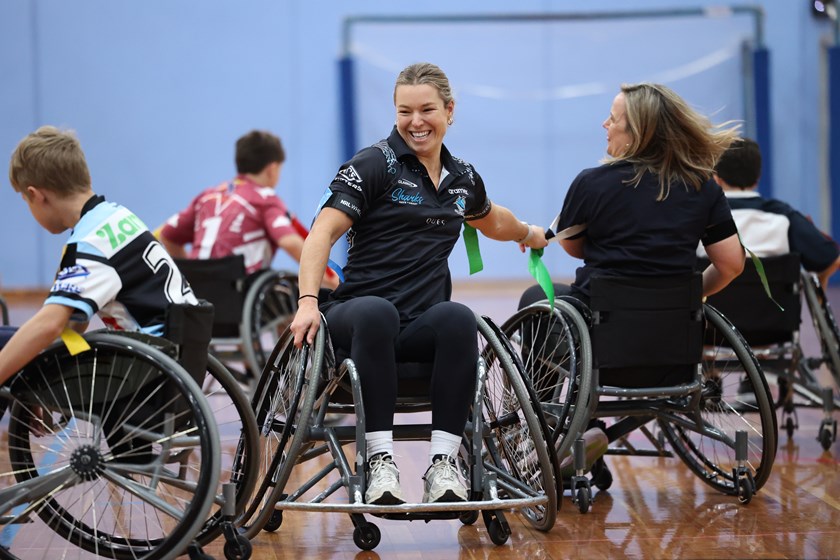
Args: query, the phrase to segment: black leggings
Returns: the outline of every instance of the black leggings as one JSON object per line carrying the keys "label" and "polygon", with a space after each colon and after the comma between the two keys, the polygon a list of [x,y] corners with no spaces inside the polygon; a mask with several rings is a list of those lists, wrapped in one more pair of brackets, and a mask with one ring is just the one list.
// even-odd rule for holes
{"label": "black leggings", "polygon": [[360,377],[368,432],[392,430],[397,395],[397,362],[428,362],[432,364],[430,392],[432,407],[432,429],[459,435],[463,433],[470,405],[475,391],[477,356],[477,323],[473,312],[464,305],[453,302],[442,302],[433,306],[408,325],[401,329],[398,311],[388,300],[374,296],[363,296],[331,306],[326,313],[332,343],[337,352],[349,353],[357,368]]}

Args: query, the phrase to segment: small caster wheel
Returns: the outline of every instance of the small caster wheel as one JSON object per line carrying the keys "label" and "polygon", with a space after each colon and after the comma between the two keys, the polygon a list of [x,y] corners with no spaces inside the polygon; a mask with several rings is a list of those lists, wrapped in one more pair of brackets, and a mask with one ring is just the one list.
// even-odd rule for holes
{"label": "small caster wheel", "polygon": [[272,532],[277,531],[281,527],[283,520],[283,510],[274,510],[269,519],[266,523],[263,528],[265,531]]}
{"label": "small caster wheel", "polygon": [[587,513],[589,510],[591,502],[591,490],[585,487],[577,488],[576,497],[576,502],[580,513]]}
{"label": "small caster wheel", "polygon": [[241,535],[237,535],[233,541],[226,541],[223,549],[225,558],[228,560],[247,560],[251,557],[252,549],[251,543],[248,539]]}
{"label": "small caster wheel", "polygon": [[739,493],[738,498],[740,503],[745,505],[749,504],[754,494],[754,490],[753,485],[751,480],[747,479],[741,479],[739,487]]}
{"label": "small caster wheel", "polygon": [[499,520],[494,518],[487,524],[487,530],[491,541],[497,545],[502,545],[506,543],[509,536]]}
{"label": "small caster wheel", "polygon": [[355,528],[353,534],[353,540],[357,547],[362,550],[372,550],[378,545],[381,539],[381,533],[377,526],[371,523],[366,524]]}
{"label": "small caster wheel", "polygon": [[464,525],[472,525],[476,523],[479,517],[479,510],[474,510],[470,511],[461,512],[459,516],[460,522]]}
{"label": "small caster wheel", "polygon": [[786,420],[785,425],[786,431],[789,439],[792,439],[794,435],[795,427],[794,421],[792,417],[788,417]]}
{"label": "small caster wheel", "polygon": [[824,427],[820,432],[819,439],[821,445],[824,451],[828,451],[833,441],[833,437],[831,431],[827,428]]}

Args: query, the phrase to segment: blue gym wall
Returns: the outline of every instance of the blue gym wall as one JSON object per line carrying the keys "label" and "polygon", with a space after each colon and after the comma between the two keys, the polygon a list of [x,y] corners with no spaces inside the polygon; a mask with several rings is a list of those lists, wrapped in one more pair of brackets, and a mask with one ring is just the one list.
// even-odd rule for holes
{"label": "blue gym wall", "polygon": [[[187,203],[196,191],[233,175],[233,141],[249,128],[267,128],[282,136],[288,156],[278,192],[305,222],[310,220],[318,199],[343,159],[340,124],[337,63],[341,52],[342,20],[349,15],[446,14],[605,11],[720,5],[720,1],[636,0],[518,0],[464,0],[457,2],[431,0],[421,3],[363,0],[282,0],[204,1],[6,0],[0,3],[0,159],[3,169],[18,140],[43,123],[76,129],[87,155],[95,190],[130,207],[152,228]],[[770,52],[771,109],[774,195],[789,201],[829,229],[824,201],[825,162],[821,158],[821,46],[832,38],[831,24],[813,19],[807,0],[763,0],[752,3],[765,7],[765,39]],[[65,234],[53,236],[38,228],[4,174],[0,191],[0,289],[30,288],[49,285]],[[559,209],[556,199],[518,198],[496,177],[479,166],[482,156],[463,152],[456,140],[469,138],[471,129],[464,127],[448,142],[455,153],[476,162],[493,196],[529,220],[548,222]],[[527,267],[512,246],[489,268],[484,278],[513,278],[527,275]],[[628,34],[628,49],[612,52],[619,69],[622,57],[650,42],[649,57],[657,57],[662,48],[650,34]],[[461,64],[483,46],[453,42],[446,55]],[[414,42],[423,53],[424,29],[398,36],[403,53]],[[555,274],[562,277],[573,263],[552,259]],[[597,134],[608,104],[590,126]],[[391,105],[380,107],[386,124],[393,116]],[[600,153],[573,166],[581,168],[595,164]],[[586,50],[569,54],[585,64]],[[465,277],[465,270],[452,266],[455,277]],[[449,59],[432,60],[447,70]],[[457,92],[460,76],[449,73]],[[615,86],[627,79],[617,72]],[[517,113],[516,103],[502,110]],[[281,257],[277,266],[292,266]],[[678,90],[690,100],[693,92]],[[542,115],[527,115],[538,122]],[[487,37],[495,43],[505,38]]]}

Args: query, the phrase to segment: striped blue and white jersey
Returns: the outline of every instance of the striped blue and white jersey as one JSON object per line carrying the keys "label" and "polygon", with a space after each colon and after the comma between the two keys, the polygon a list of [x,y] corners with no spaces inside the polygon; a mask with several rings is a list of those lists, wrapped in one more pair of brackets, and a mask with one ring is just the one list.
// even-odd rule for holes
{"label": "striped blue and white jersey", "polygon": [[141,331],[154,335],[162,335],[166,309],[172,303],[197,304],[195,296],[170,256],[141,220],[125,207],[105,200],[103,196],[93,196],[83,207],[81,218],[73,230],[65,247],[58,273],[45,304],[60,304],[74,308],[73,321],[89,321],[96,313],[108,327],[120,330]]}

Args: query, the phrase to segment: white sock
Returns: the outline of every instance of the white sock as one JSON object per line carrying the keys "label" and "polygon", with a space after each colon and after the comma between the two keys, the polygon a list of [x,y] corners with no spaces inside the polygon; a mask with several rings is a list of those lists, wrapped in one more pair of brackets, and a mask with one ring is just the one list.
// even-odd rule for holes
{"label": "white sock", "polygon": [[365,435],[367,456],[368,460],[374,455],[380,453],[385,453],[389,454],[393,457],[393,430],[388,430],[386,431],[366,432]]}
{"label": "white sock", "polygon": [[435,455],[445,455],[453,459],[456,457],[462,441],[462,436],[453,434],[440,430],[432,430],[431,437],[431,441],[429,453],[429,464],[431,464]]}

